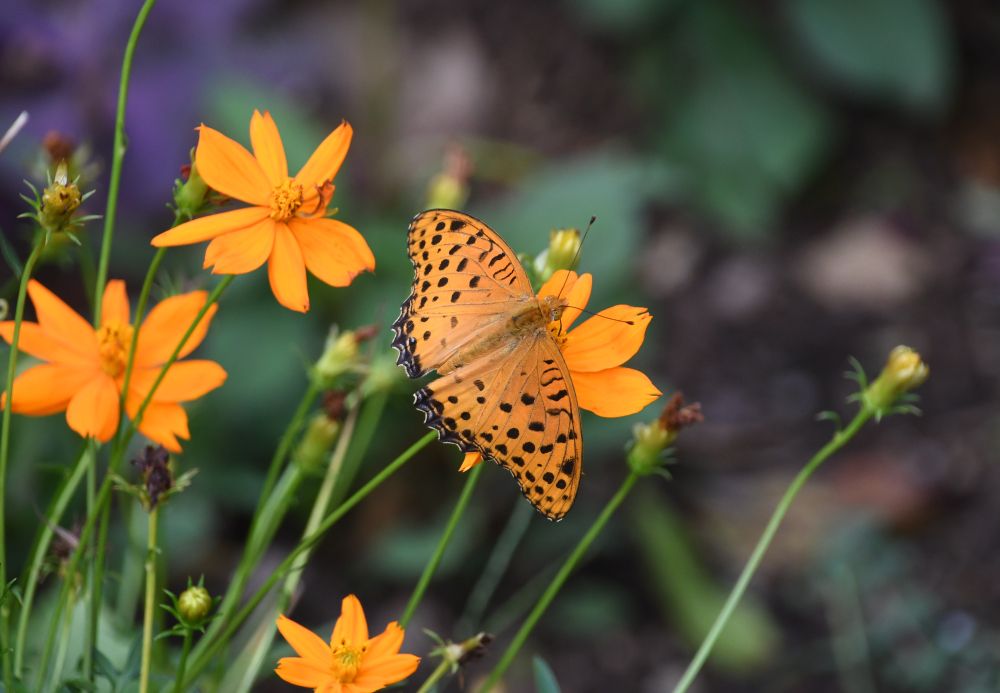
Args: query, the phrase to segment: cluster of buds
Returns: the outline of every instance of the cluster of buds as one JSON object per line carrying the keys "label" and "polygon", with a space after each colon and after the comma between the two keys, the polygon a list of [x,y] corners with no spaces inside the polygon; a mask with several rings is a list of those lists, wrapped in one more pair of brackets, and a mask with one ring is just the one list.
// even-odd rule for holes
{"label": "cluster of buds", "polygon": [[550,232],[549,246],[536,257],[532,265],[538,284],[542,284],[546,281],[556,272],[560,270],[573,270],[576,265],[582,241],[580,230],[573,228],[555,229]]}
{"label": "cluster of buds", "polygon": [[909,393],[925,382],[929,375],[929,368],[922,360],[919,354],[910,347],[901,345],[896,347],[890,352],[887,362],[879,376],[870,384],[865,383],[863,373],[859,371],[857,377],[863,389],[855,399],[860,399],[863,406],[871,410],[877,421],[891,413],[920,413],[913,404],[915,396]]}
{"label": "cluster of buds", "polygon": [[660,417],[652,422],[636,424],[633,430],[633,437],[628,450],[627,460],[630,467],[636,474],[643,475],[654,473],[664,473],[662,466],[668,458],[666,453],[675,441],[681,430],[704,420],[700,404],[696,403],[685,405],[682,393],[676,392],[669,399]]}

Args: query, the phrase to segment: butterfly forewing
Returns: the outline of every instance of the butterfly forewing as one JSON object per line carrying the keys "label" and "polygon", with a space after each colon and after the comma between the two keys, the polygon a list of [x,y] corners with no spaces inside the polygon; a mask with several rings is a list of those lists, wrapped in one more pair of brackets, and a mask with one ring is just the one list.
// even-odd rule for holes
{"label": "butterfly forewing", "polygon": [[439,366],[458,350],[474,341],[492,326],[499,327],[509,318],[512,304],[532,298],[531,285],[513,252],[499,236],[483,223],[468,215],[448,210],[430,210],[419,215],[411,222],[408,233],[408,252],[414,267],[415,275],[410,297],[403,304],[400,316],[393,325],[395,336],[392,344],[399,352],[397,363],[403,366],[410,377],[417,377]]}
{"label": "butterfly forewing", "polygon": [[485,224],[460,212],[434,210],[418,215],[409,226],[408,247],[415,271],[413,289],[393,327],[399,362],[413,378],[436,368],[443,375],[416,393],[415,403],[442,440],[458,445],[465,452],[477,452],[509,469],[525,495],[547,518],[561,519],[573,504],[581,473],[580,415],[569,372],[556,342],[545,328],[543,315],[538,329],[514,331],[514,316],[537,304],[527,276],[510,247]]}

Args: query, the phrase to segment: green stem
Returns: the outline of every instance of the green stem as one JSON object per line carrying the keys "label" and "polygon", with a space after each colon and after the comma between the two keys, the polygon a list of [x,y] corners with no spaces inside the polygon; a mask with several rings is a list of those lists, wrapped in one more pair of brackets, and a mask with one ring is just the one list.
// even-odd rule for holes
{"label": "green stem", "polygon": [[852,439],[857,432],[873,416],[873,411],[867,407],[862,407],[847,427],[836,432],[830,441],[819,450],[797,474],[778,503],[765,529],[718,616],[680,680],[673,690],[674,693],[682,693],[688,689],[700,671],[750,582],[789,508],[802,487],[819,466],[835,452]]}
{"label": "green stem", "polygon": [[29,621],[41,571],[52,539],[66,509],[77,489],[86,470],[93,464],[87,456],[94,453],[89,442],[85,442],[77,461],[70,474],[60,486],[46,515],[40,525],[38,535],[29,558],[29,567],[23,581],[24,591],[21,602],[14,648],[14,677],[21,678],[27,639]]}
{"label": "green stem", "polygon": [[158,507],[153,507],[149,513],[146,565],[146,583],[143,626],[143,634],[140,676],[140,693],[148,693],[152,653],[154,616],[156,600],[156,573],[157,551]]}
{"label": "green stem", "polygon": [[99,326],[101,322],[101,300],[107,278],[111,246],[114,230],[123,159],[126,150],[124,124],[131,69],[138,38],[156,0],[145,0],[134,22],[126,47],[122,62],[117,105],[112,160],[101,247],[97,275],[94,287],[94,325]]}
{"label": "green stem", "polygon": [[62,678],[69,646],[72,629],[71,627],[74,615],[72,608],[67,610],[62,621],[58,642],[56,648],[56,654],[51,673],[48,690],[56,691]]}
{"label": "green stem", "polygon": [[379,426],[388,396],[388,391],[380,388],[368,395],[363,402],[357,425],[352,439],[352,443],[337,479],[330,501],[332,507],[338,506],[346,496],[359,470],[364,457],[376,433],[380,430]]}
{"label": "green stem", "polygon": [[[331,457],[302,535],[302,540],[310,536],[319,526],[328,509],[333,490],[351,442],[358,417],[360,403],[349,411]],[[236,691],[248,691],[252,685],[259,669],[273,641],[275,631],[273,626],[252,646],[253,650]],[[300,555],[286,578],[274,610],[278,614],[285,613],[291,601],[311,552],[307,550]]]}
{"label": "green stem", "polygon": [[[67,575],[75,575],[82,557],[86,552],[98,522],[99,516],[103,516],[103,510],[110,499],[113,475],[117,472],[129,442],[141,420],[142,415],[166,373],[176,360],[184,346],[210,308],[233,279],[233,275],[228,275],[216,285],[171,354],[163,366],[121,440],[121,444],[113,448],[106,475],[98,493],[95,505],[96,512],[88,515],[80,534],[79,543],[68,563]],[[68,602],[70,594],[70,580],[65,580],[51,622],[49,639],[54,638],[54,630],[58,624],[58,615]],[[40,668],[45,671],[51,651],[47,647],[41,661]]]}
{"label": "green stem", "polygon": [[406,628],[420,603],[429,584],[439,565],[470,500],[484,465],[480,462],[468,474],[460,496],[442,534],[437,546],[430,560],[425,567],[422,573],[400,620],[400,626]]}
{"label": "green stem", "polygon": [[186,627],[184,636],[181,655],[179,660],[175,677],[175,684],[173,689],[173,693],[183,693],[182,683],[184,679],[187,660],[191,650],[192,638],[192,630]]}
{"label": "green stem", "polygon": [[206,635],[195,649],[202,649],[197,655],[184,685],[190,685],[246,619],[280,579],[284,577],[295,563],[297,557],[317,543],[331,527],[422,449],[437,437],[435,432],[429,432],[391,462],[321,522],[315,532],[304,538],[298,544],[275,569],[264,583],[235,616],[223,616],[224,627],[221,633],[209,643]]}
{"label": "green stem", "polygon": [[489,557],[483,570],[472,590],[454,632],[460,635],[474,633],[479,627],[487,606],[501,580],[535,513],[532,506],[517,499],[509,518]]}
{"label": "green stem", "polygon": [[[93,674],[93,653],[96,648],[96,622],[99,616],[99,609],[95,603],[95,599],[99,594],[95,581],[98,563],[104,562],[96,556],[96,552],[90,554],[85,579],[85,588],[87,596],[84,606],[87,616],[88,627],[86,628],[82,667],[84,678],[91,681]],[[86,504],[86,511],[88,516],[95,513],[97,477],[97,452],[99,445],[95,439],[88,439],[88,445],[92,448],[91,463],[86,470],[86,482],[85,486]],[[89,627],[92,620],[93,628]]]}
{"label": "green stem", "polygon": [[478,693],[486,693],[495,687],[526,641],[537,623],[593,542],[598,536],[614,513],[624,500],[639,478],[635,473],[631,472],[565,561],[520,628],[481,688]]}
{"label": "green stem", "polygon": [[444,677],[449,671],[452,665],[447,659],[443,659],[436,669],[432,673],[424,682],[418,690],[417,693],[427,693],[432,690],[434,685]]}
{"label": "green stem", "polygon": [[[24,266],[20,279],[14,318],[14,326],[8,358],[5,401],[7,405],[3,407],[2,420],[0,427],[0,589],[6,589],[7,580],[6,527],[6,484],[9,455],[11,416],[14,379],[17,361],[19,340],[26,299],[27,285],[42,248],[42,244],[35,244]],[[10,601],[8,596],[0,606],[0,649],[2,653],[3,680],[8,691],[13,689],[13,674],[10,643]]]}
{"label": "green stem", "polygon": [[[256,566],[286,514],[293,496],[303,478],[303,471],[300,465],[290,465],[276,478],[320,391],[318,384],[311,377],[308,386],[280,440],[271,461],[258,506],[251,521],[244,550],[217,611],[221,614],[228,614],[234,610]],[[223,627],[222,619],[215,619],[195,649],[196,659],[206,642],[211,642]]]}

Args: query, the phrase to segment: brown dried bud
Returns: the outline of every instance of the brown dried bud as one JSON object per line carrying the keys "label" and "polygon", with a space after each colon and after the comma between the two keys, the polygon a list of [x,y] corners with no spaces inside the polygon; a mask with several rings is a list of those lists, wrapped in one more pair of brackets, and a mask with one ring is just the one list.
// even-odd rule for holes
{"label": "brown dried bud", "polygon": [[143,476],[143,480],[150,510],[156,508],[161,495],[173,488],[173,479],[169,464],[170,456],[168,451],[162,446],[147,446],[140,458],[133,460],[133,464],[139,468]]}
{"label": "brown dried bud", "polygon": [[68,162],[71,158],[76,148],[76,143],[69,136],[54,130],[47,132],[43,139],[42,146],[53,165],[62,162]]}

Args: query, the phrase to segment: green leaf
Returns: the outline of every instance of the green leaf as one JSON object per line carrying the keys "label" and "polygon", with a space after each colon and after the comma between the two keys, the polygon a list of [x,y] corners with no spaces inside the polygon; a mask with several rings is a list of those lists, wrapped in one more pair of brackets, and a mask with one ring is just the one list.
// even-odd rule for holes
{"label": "green leaf", "polygon": [[945,14],[936,0],[786,0],[786,8],[792,26],[804,48],[832,80],[857,93],[877,100],[893,102],[917,111],[939,111],[945,104],[952,90],[954,55],[953,41]]}
{"label": "green leaf", "polygon": [[537,656],[533,658],[533,673],[536,693],[560,693],[561,690],[553,671],[547,663],[541,658]]}

